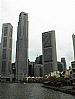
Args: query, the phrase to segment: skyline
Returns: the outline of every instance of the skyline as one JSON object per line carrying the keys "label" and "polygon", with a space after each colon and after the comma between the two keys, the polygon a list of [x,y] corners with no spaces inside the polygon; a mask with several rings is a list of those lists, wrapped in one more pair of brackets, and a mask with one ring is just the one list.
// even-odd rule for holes
{"label": "skyline", "polygon": [[[11,0],[1,0],[0,15],[1,15],[0,20],[0,33],[2,30],[2,24],[5,23],[11,23],[13,27],[13,47],[12,52],[13,50],[13,57],[12,61],[16,60],[15,59],[15,54],[14,54],[16,50],[16,46],[17,30],[19,15],[19,13],[23,11],[27,13],[28,13],[29,27],[29,57],[30,61],[34,61],[37,55],[40,56],[38,55],[42,54],[42,33],[48,31],[55,30],[56,39],[57,55],[57,60],[60,61],[61,59],[61,57],[65,57],[66,61],[67,61],[67,65],[70,65],[70,63],[73,59],[74,60],[73,56],[73,51],[72,34],[74,34],[75,32],[75,16],[74,12],[75,6],[75,1],[73,0],[56,0],[58,1],[52,0],[35,0],[37,1],[33,0],[32,1],[28,0]],[[0,38],[1,40],[1,36],[0,34]],[[34,42],[35,40],[35,44]],[[65,48],[65,52],[64,50]]]}

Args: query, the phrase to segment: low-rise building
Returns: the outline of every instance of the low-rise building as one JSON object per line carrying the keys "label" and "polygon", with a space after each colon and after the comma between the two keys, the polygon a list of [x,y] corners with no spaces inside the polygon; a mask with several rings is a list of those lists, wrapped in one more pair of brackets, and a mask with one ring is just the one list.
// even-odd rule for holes
{"label": "low-rise building", "polygon": [[49,76],[55,76],[56,78],[60,77],[60,75],[59,71],[53,71],[55,72],[51,72]]}

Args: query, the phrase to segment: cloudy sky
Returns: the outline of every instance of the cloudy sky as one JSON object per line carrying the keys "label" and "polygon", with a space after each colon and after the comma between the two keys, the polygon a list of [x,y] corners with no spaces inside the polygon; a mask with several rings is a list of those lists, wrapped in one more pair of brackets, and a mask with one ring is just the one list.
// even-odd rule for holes
{"label": "cloudy sky", "polygon": [[[15,61],[15,56],[16,44],[17,26],[19,17],[19,13],[22,11],[28,13],[29,27],[29,59],[32,61],[34,61],[37,55],[38,57],[41,53],[42,55],[42,33],[46,31],[55,30],[56,36],[57,54],[57,60],[60,61],[61,57],[65,57],[66,59],[68,67],[73,59],[73,53],[72,34],[74,34],[75,32],[75,0],[0,0],[0,34],[3,32],[2,31],[2,23],[5,23],[10,22],[13,26],[13,48],[12,57],[12,61]],[[0,40],[1,38],[1,34],[0,36]]]}

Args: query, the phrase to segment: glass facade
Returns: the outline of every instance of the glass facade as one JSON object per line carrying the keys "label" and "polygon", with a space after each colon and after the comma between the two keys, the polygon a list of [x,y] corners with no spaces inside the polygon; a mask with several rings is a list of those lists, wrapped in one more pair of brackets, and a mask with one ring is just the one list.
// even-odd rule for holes
{"label": "glass facade", "polygon": [[42,43],[43,57],[44,71],[44,75],[47,74],[45,75],[49,74],[49,73],[57,70],[57,61],[56,48],[56,44],[55,35],[55,31],[53,30],[51,31],[50,31],[42,33]]}
{"label": "glass facade", "polygon": [[44,33],[42,37],[43,43],[43,48],[52,47],[51,36],[51,34],[45,33],[45,35]]}
{"label": "glass facade", "polygon": [[[8,76],[10,73],[11,60],[12,48],[12,30],[13,28],[11,24],[9,23],[5,23],[4,25],[3,23],[2,30],[2,42],[1,40],[2,44],[2,58],[1,67],[1,71],[3,78],[5,76],[6,77],[10,77]],[[4,74],[4,75],[3,76],[3,74]]]}
{"label": "glass facade", "polygon": [[9,27],[4,27],[4,36],[7,36],[8,28]]}
{"label": "glass facade", "polygon": [[44,49],[43,54],[44,52],[44,61],[47,62],[52,62],[53,61],[52,58],[52,48],[46,48],[48,49]]}
{"label": "glass facade", "polygon": [[4,37],[3,40],[3,47],[7,47],[7,37]]}
{"label": "glass facade", "polygon": [[2,73],[6,71],[6,61],[2,61]]}

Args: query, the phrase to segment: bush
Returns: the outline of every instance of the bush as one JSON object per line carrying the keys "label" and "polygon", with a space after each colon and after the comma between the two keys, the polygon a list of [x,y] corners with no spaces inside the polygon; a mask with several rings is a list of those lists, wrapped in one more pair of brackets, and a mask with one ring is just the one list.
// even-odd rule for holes
{"label": "bush", "polygon": [[58,79],[54,76],[49,76],[48,79],[48,81],[56,81]]}

